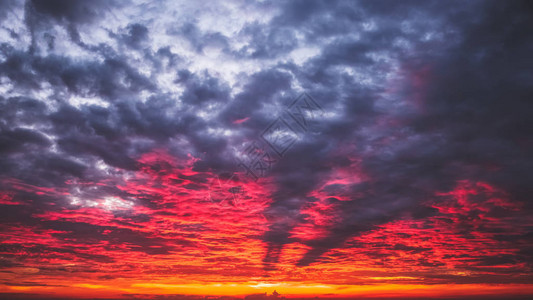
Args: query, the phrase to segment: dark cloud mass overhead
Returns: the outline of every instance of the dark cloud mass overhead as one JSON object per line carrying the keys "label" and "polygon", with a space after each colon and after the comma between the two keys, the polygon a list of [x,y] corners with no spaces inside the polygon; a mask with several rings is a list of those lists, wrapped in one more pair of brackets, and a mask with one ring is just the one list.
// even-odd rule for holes
{"label": "dark cloud mass overhead", "polygon": [[[0,274],[0,292],[6,295],[77,296],[133,297],[149,295],[233,295],[257,294],[276,289],[284,294],[377,296],[415,286],[435,287],[436,295],[477,295],[512,291],[517,295],[531,295],[533,252],[533,138],[533,5],[527,1],[226,1],[68,1],[64,0],[20,1],[0,1]],[[239,164],[250,145],[258,145],[272,155],[266,172],[257,181]],[[281,150],[267,143],[273,137],[291,146]],[[305,99],[315,110],[306,112],[295,99]]]}

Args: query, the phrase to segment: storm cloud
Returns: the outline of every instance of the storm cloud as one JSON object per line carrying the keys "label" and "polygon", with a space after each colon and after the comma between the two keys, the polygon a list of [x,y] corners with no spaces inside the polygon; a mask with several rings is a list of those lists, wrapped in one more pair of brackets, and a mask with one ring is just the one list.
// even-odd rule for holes
{"label": "storm cloud", "polygon": [[[209,9],[199,9],[193,2],[73,1],[0,1],[0,200],[3,244],[0,268],[40,268],[43,275],[58,276],[74,272],[134,278],[144,266],[128,264],[125,253],[134,253],[136,259],[174,257],[172,268],[154,264],[145,273],[209,277],[216,273],[216,262],[226,266],[223,276],[243,281],[245,273],[287,281],[301,270],[351,264],[348,252],[384,268],[393,265],[392,258],[403,259],[401,265],[419,267],[419,274],[409,267],[397,271],[404,276],[440,283],[526,282],[531,279],[532,177],[533,79],[533,9],[528,1],[304,1],[208,2]],[[254,141],[276,160],[258,181],[239,165],[239,154]],[[266,130],[280,117],[297,138],[281,156],[263,139]],[[304,127],[288,111],[299,95],[310,95],[321,109]],[[226,180],[235,174],[228,183],[242,191],[238,201],[210,202],[214,179]],[[443,239],[461,242],[475,250],[482,242],[488,249],[484,254],[455,249],[453,245],[431,238],[447,232]],[[236,249],[248,243],[254,246],[242,257]],[[75,267],[65,266],[64,258],[81,262]],[[13,236],[12,228],[27,239],[27,244]],[[92,269],[90,261],[104,265],[100,271]],[[338,282],[360,282],[348,275]],[[443,265],[456,273],[439,272]],[[454,274],[469,271],[470,279]],[[413,254],[411,261],[396,253]],[[322,279],[304,277],[317,283]]]}

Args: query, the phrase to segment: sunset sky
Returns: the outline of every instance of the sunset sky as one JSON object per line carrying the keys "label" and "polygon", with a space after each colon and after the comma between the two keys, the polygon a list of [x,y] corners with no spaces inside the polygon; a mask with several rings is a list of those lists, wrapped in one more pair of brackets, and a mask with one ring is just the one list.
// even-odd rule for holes
{"label": "sunset sky", "polygon": [[533,296],[533,3],[525,1],[191,1],[69,1],[63,0],[29,1],[0,0],[0,299],[275,299],[274,291],[287,298],[411,299],[416,298],[527,299]]}

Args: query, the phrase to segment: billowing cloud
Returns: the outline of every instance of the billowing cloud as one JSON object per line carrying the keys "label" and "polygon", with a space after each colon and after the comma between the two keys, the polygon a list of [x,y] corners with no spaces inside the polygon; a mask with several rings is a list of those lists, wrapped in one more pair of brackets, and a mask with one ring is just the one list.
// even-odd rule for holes
{"label": "billowing cloud", "polygon": [[109,297],[143,294],[252,294],[266,287],[303,295],[306,287],[322,294],[357,294],[348,287],[368,284],[441,285],[504,283],[514,287],[531,282],[532,143],[533,109],[528,97],[533,93],[530,53],[533,47],[531,5],[524,1],[316,1],[206,2],[202,8],[193,2],[93,1],[0,1],[0,207],[1,223],[0,292],[33,291],[46,294],[53,289],[73,298],[89,288]]}

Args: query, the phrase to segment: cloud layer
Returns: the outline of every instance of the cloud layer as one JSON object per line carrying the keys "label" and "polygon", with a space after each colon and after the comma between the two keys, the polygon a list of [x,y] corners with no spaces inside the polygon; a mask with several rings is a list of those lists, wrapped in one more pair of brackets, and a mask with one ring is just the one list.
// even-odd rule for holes
{"label": "cloud layer", "polygon": [[[8,289],[16,282],[21,286],[58,285],[66,277],[73,286],[89,278],[91,282],[161,280],[179,276],[179,283],[206,282],[295,281],[330,284],[363,284],[395,281],[412,284],[425,283],[517,284],[531,282],[533,141],[532,72],[532,5],[524,1],[259,1],[206,2],[203,8],[193,2],[57,1],[0,1],[0,155],[1,285]],[[258,181],[251,180],[236,163],[243,150],[255,141],[276,160]],[[281,157],[261,137],[279,116],[297,137]],[[285,110],[302,93],[310,95],[323,110],[303,126]],[[211,193],[224,196],[215,201]]]}

